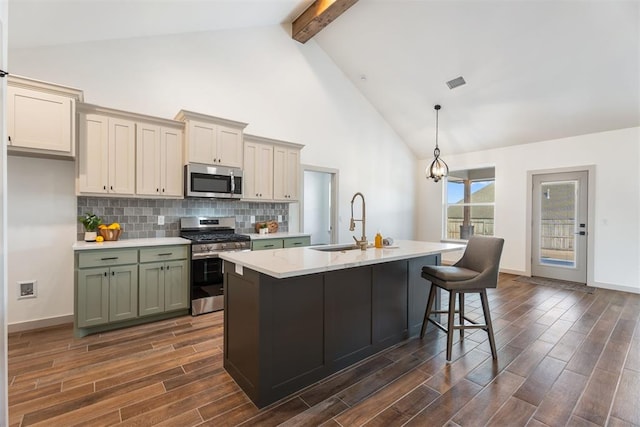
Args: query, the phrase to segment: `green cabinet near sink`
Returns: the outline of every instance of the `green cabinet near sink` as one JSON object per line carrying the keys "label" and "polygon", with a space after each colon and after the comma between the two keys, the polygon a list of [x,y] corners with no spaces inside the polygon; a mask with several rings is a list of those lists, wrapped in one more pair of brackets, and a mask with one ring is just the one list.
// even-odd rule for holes
{"label": "green cabinet near sink", "polygon": [[276,249],[297,247],[308,246],[310,245],[310,236],[300,236],[298,237],[276,238],[256,239],[251,242],[251,247],[253,251],[259,250],[263,250]]}
{"label": "green cabinet near sink", "polygon": [[137,250],[109,250],[97,252],[79,254],[78,261],[76,302],[77,303],[77,327],[89,327],[136,318],[138,314],[138,277]]}
{"label": "green cabinet near sink", "polygon": [[167,247],[144,249],[140,249],[140,292],[139,315],[144,316],[182,309],[189,308],[189,289],[184,284],[188,282],[188,252],[186,247],[173,246]]}

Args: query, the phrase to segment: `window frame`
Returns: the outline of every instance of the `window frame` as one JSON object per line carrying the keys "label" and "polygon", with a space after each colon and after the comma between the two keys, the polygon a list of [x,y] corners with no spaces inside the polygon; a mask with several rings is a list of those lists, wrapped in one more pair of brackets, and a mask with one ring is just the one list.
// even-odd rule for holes
{"label": "window frame", "polygon": [[[495,237],[495,188],[496,180],[494,167],[489,167],[485,168],[477,168],[461,169],[450,172],[444,181],[443,190],[443,205],[442,228],[441,239],[445,242],[465,243],[469,240],[460,238],[457,239],[448,237],[448,226],[449,222],[448,211],[450,206],[463,207],[468,206],[472,208],[474,207],[491,206],[493,209],[493,234],[490,235]],[[448,198],[449,196],[449,182],[451,177],[457,178],[455,180],[463,183],[464,179],[455,174],[473,175],[474,171],[480,171],[481,176],[469,179],[470,183],[477,182],[484,182],[491,181],[494,186],[494,195],[493,202],[474,202],[449,204]],[[490,176],[485,175],[488,171],[492,172]]]}

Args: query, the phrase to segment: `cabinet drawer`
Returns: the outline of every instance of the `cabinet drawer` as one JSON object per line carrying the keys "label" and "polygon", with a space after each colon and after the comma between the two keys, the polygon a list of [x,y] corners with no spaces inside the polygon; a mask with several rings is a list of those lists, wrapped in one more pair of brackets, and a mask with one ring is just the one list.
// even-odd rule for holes
{"label": "cabinet drawer", "polygon": [[252,250],[263,250],[276,249],[283,248],[283,239],[262,239],[260,240],[252,241]]}
{"label": "cabinet drawer", "polygon": [[148,248],[140,248],[140,263],[184,259],[188,257],[188,245],[180,245],[178,246],[167,246]]}
{"label": "cabinet drawer", "polygon": [[124,249],[122,250],[97,250],[83,251],[78,254],[78,268],[99,267],[117,265],[134,264],[138,263],[138,249]]}
{"label": "cabinet drawer", "polygon": [[310,245],[310,237],[306,236],[302,237],[300,237],[288,238],[284,239],[284,248],[286,248],[308,246]]}

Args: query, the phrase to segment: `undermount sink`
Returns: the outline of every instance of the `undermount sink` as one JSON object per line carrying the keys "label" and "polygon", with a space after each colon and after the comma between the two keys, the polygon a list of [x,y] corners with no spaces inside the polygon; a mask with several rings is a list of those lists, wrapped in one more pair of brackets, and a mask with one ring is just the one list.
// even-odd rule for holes
{"label": "undermount sink", "polygon": [[[346,244],[348,245],[342,244],[344,245],[332,245],[313,247],[309,249],[311,249],[324,252],[338,252],[355,250],[359,250],[361,249],[357,246],[352,244]],[[366,247],[369,248],[374,247],[371,245]]]}

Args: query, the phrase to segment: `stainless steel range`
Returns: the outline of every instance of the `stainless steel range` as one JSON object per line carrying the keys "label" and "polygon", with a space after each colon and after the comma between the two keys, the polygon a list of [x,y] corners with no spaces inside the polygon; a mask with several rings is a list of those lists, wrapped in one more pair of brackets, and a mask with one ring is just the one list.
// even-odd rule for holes
{"label": "stainless steel range", "polygon": [[232,251],[250,251],[250,236],[235,233],[235,217],[183,217],[180,221],[180,236],[192,241],[191,250],[191,311],[193,316],[223,309],[223,294],[224,296],[222,262],[218,256],[219,252]]}

